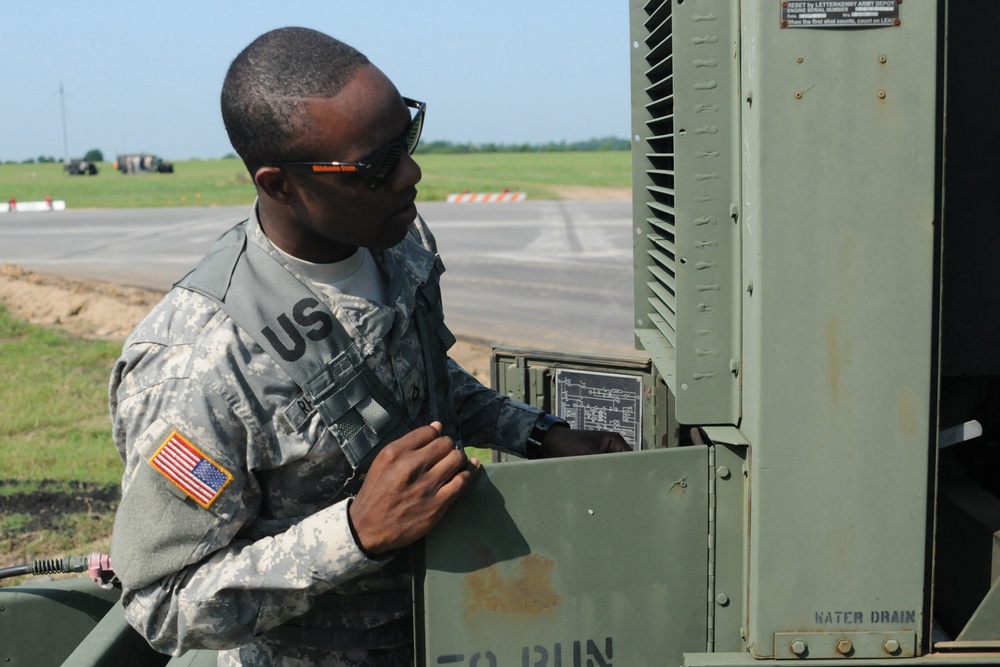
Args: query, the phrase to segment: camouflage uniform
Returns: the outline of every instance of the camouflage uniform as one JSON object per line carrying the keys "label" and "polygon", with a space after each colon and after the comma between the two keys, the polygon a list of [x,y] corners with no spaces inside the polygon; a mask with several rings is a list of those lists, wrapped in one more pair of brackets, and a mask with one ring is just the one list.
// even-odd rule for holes
{"label": "camouflage uniform", "polygon": [[[193,648],[229,649],[220,655],[220,665],[412,665],[412,575],[407,553],[375,561],[359,550],[346,515],[351,498],[343,488],[353,472],[341,451],[339,439],[312,410],[294,429],[279,417],[302,393],[288,375],[209,298],[175,287],[133,331],[114,370],[110,390],[115,442],[126,465],[122,500],[115,523],[111,558],[123,584],[127,619],[159,650],[176,655]],[[426,424],[439,417],[429,412],[420,342],[413,314],[419,282],[431,278],[436,247],[432,236],[418,216],[405,240],[394,248],[374,253],[388,282],[388,305],[380,305],[316,285],[384,385],[392,388],[414,424]],[[494,446],[519,455],[539,412],[489,390],[449,360],[452,400],[465,445]],[[208,475],[208,496],[193,496],[190,482],[166,475],[160,459],[167,448],[181,441]],[[279,257],[252,217],[247,239]]]}

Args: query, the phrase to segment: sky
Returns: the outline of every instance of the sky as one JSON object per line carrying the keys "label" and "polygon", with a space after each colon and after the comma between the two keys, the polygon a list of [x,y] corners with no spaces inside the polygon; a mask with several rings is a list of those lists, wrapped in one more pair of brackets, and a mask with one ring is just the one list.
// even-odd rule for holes
{"label": "sky", "polygon": [[393,80],[402,95],[428,103],[423,140],[462,143],[541,143],[630,136],[628,1],[624,0],[287,0],[279,2],[214,0],[131,0],[2,0],[0,50],[0,161],[44,157],[80,157],[90,149],[99,149],[109,161],[119,152],[150,152],[171,160],[218,158],[232,152],[219,112],[219,91],[230,61],[253,39],[272,28],[295,25],[320,30],[356,47]]}

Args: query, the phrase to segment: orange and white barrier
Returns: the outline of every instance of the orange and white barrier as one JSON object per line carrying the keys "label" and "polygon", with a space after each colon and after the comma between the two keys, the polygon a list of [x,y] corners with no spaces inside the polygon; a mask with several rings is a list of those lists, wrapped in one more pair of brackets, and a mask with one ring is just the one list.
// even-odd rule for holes
{"label": "orange and white barrier", "polygon": [[505,189],[501,192],[497,193],[471,193],[467,191],[462,193],[454,194],[449,194],[447,198],[447,203],[487,203],[510,202],[520,202],[525,200],[527,196],[525,192],[512,192]]}

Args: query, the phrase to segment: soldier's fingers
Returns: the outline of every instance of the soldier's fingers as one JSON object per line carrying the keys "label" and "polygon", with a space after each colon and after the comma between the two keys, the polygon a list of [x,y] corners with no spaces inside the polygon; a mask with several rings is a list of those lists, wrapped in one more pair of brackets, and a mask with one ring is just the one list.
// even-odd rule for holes
{"label": "soldier's fingers", "polygon": [[449,506],[465,491],[471,486],[477,474],[480,467],[479,460],[472,459],[467,462],[465,466],[441,486],[437,493],[437,498],[445,508]]}
{"label": "soldier's fingers", "polygon": [[[466,469],[469,463],[468,459],[463,450],[455,448],[452,444],[447,451],[439,449],[440,455],[433,464],[426,469],[425,474],[428,480],[436,487],[441,487],[462,471]],[[434,443],[433,447],[439,447],[438,443]]]}
{"label": "soldier's fingers", "polygon": [[440,422],[434,422],[428,425],[419,427],[407,433],[398,439],[387,445],[387,449],[391,448],[397,450],[417,450],[432,442],[440,436],[441,430],[441,426]]}
{"label": "soldier's fingers", "polygon": [[414,449],[420,449],[434,442],[440,437],[444,429],[440,421],[434,421],[428,425],[417,428],[410,432],[417,440]]}
{"label": "soldier's fingers", "polygon": [[618,434],[612,434],[609,443],[609,451],[612,453],[631,452],[632,450],[626,441]]}
{"label": "soldier's fingers", "polygon": [[[385,458],[385,463],[396,468],[411,484],[423,478],[424,483],[436,486],[440,483],[442,471],[434,472],[436,467],[443,461],[450,457],[457,451],[451,438],[446,436],[442,436],[433,440],[427,444],[414,449],[397,451]],[[464,460],[464,453],[459,454]]]}

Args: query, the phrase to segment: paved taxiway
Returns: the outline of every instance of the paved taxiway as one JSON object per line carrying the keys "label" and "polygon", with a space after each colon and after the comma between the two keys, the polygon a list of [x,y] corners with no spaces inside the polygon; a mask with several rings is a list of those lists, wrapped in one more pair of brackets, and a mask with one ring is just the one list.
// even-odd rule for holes
{"label": "paved taxiway", "polygon": [[[447,323],[457,334],[496,343],[612,355],[642,356],[632,348],[632,271],[631,204],[627,201],[530,201],[511,204],[421,204],[418,208],[435,233],[447,270],[442,281]],[[0,263],[16,264],[30,270],[61,275],[101,279],[164,290],[196,263],[220,233],[246,216],[246,207],[117,209],[70,210],[59,212],[0,215]]]}

